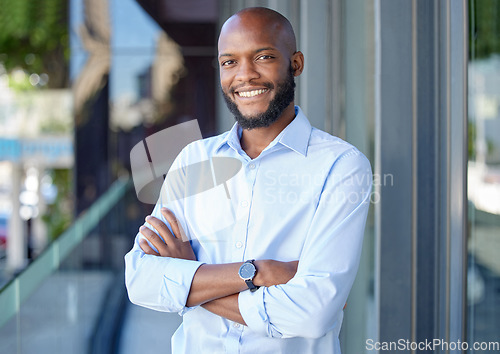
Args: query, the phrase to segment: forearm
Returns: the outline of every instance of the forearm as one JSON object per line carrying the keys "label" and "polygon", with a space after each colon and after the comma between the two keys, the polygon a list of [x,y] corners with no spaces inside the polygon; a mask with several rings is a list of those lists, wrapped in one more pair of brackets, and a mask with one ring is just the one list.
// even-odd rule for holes
{"label": "forearm", "polygon": [[238,301],[238,294],[234,294],[229,296],[210,301],[202,305],[202,307],[211,312],[217,315],[241,324],[246,325],[245,321],[243,319],[239,310]]}
{"label": "forearm", "polygon": [[[248,285],[238,276],[238,271],[243,262],[219,264],[210,265],[206,264],[199,267],[193,278],[190,291],[186,302],[186,306],[190,307],[199,305],[217,299],[241,292],[248,289]],[[258,272],[252,282],[257,286],[269,286],[286,283],[293,277],[297,269],[298,261],[286,262],[282,262],[271,260],[258,260],[254,262]]]}
{"label": "forearm", "polygon": [[[282,262],[271,260],[258,260],[254,262],[258,271],[253,281],[255,285],[268,287],[270,286],[287,283],[295,274],[298,266],[298,261],[286,262]],[[232,321],[237,322],[246,326],[247,325],[242,316],[239,308],[239,304],[238,300],[239,296],[239,292],[244,291],[248,289],[244,282],[244,288],[231,295],[209,301],[202,305],[205,309],[217,315]],[[215,272],[219,267],[213,267]],[[200,272],[202,267],[198,268]],[[235,263],[240,265],[243,263]]]}
{"label": "forearm", "polygon": [[248,288],[246,284],[238,275],[238,271],[243,262],[237,262],[239,263],[216,264],[205,264],[199,267],[193,278],[189,294],[185,305],[189,307],[200,305],[216,299],[223,298],[229,295],[236,294]]}

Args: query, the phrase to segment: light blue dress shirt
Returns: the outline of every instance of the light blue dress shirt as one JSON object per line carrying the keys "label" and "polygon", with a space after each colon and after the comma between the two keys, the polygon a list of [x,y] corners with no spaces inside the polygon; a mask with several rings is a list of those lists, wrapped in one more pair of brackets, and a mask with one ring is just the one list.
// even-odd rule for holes
{"label": "light blue dress shirt", "polygon": [[[230,157],[240,160],[243,166],[235,176],[222,185],[185,198],[169,198],[169,188],[164,187],[152,215],[164,220],[159,209],[164,206],[171,209],[177,217],[191,243],[198,261],[192,261],[147,255],[140,249],[138,241],[142,235],[138,234],[133,248],[126,256],[126,283],[131,301],[136,304],[160,311],[177,312],[183,316],[183,322],[172,338],[173,353],[340,353],[339,334],[343,317],[343,308],[357,272],[371,191],[372,175],[369,161],[355,147],[338,138],[312,127],[300,108],[296,107],[296,117],[256,159],[250,159],[240,146],[241,129],[236,123],[230,131],[215,137],[201,140],[188,145],[177,158],[171,170],[177,169],[208,160],[213,157]],[[272,259],[282,261],[300,260],[297,273],[287,284],[259,288],[256,292],[244,291],[239,294],[239,309],[247,327],[211,313],[202,307],[186,308],[185,304],[193,277],[198,267],[204,263],[215,264],[245,261],[249,259]]]}

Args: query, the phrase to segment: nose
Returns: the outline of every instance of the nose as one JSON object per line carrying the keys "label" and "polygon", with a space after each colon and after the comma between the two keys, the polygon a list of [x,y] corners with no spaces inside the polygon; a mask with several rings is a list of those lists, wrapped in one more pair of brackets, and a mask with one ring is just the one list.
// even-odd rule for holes
{"label": "nose", "polygon": [[238,81],[245,82],[249,82],[253,79],[257,79],[261,76],[260,75],[256,69],[255,64],[253,61],[249,60],[244,60],[239,63],[238,68],[235,79]]}

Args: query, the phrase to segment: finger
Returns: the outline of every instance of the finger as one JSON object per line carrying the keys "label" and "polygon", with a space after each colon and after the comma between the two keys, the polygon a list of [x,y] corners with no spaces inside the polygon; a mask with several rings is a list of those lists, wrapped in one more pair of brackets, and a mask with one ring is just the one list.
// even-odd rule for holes
{"label": "finger", "polygon": [[188,239],[182,228],[182,227],[172,211],[166,208],[161,208],[161,212],[162,214],[166,219],[172,228],[175,237],[183,241],[188,241]]}
{"label": "finger", "polygon": [[146,222],[147,222],[158,231],[158,232],[162,237],[164,241],[167,245],[172,243],[175,237],[176,236],[173,236],[166,224],[161,220],[153,216],[147,216],[146,218]]}
{"label": "finger", "polygon": [[162,214],[166,219],[172,228],[173,233],[174,231],[174,236],[179,239],[180,233],[180,229],[176,218],[172,211],[166,208],[161,208],[161,212]]}
{"label": "finger", "polygon": [[143,252],[149,255],[152,255],[159,256],[159,252],[158,254],[148,243],[145,239],[140,239],[139,241],[139,245]]}
{"label": "finger", "polygon": [[153,231],[147,227],[145,226],[141,226],[139,230],[142,235],[157,249],[160,254],[167,251],[167,246],[163,240]]}

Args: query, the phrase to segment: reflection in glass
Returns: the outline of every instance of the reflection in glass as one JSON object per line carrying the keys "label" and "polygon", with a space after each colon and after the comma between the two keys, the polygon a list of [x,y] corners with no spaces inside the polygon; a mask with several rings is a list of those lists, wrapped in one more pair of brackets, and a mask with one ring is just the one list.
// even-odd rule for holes
{"label": "reflection in glass", "polygon": [[500,5],[495,1],[470,1],[470,39],[469,88],[469,121],[468,126],[469,138],[468,188],[469,210],[469,230],[468,249],[469,253],[468,272],[468,342],[498,341],[500,337],[500,258],[497,253],[500,248],[500,74]]}

